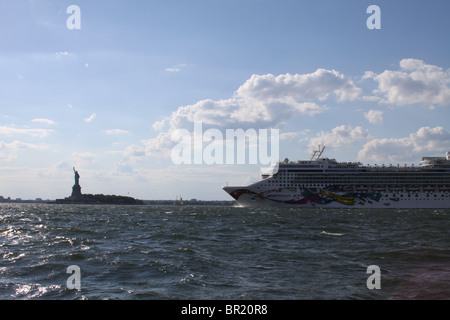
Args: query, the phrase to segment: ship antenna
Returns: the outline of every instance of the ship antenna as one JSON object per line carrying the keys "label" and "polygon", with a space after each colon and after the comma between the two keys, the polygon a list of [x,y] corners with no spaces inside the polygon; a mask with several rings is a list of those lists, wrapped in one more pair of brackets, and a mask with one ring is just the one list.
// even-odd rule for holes
{"label": "ship antenna", "polygon": [[319,159],[323,153],[325,149],[325,146],[322,147],[322,149],[320,149],[320,144],[319,146],[319,152],[320,152],[318,156],[317,155],[317,159]]}
{"label": "ship antenna", "polygon": [[314,150],[312,155],[310,159],[310,161],[315,160],[319,160],[325,149],[325,145],[324,147],[323,145],[321,149],[321,145],[319,145],[318,148],[318,150]]}

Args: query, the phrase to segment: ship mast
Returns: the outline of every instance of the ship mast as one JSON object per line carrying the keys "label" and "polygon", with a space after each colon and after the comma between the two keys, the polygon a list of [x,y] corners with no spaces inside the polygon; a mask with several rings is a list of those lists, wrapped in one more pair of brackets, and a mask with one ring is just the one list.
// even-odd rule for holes
{"label": "ship mast", "polygon": [[313,153],[310,159],[310,161],[317,160],[319,160],[325,149],[325,146],[318,145],[318,150],[313,150]]}

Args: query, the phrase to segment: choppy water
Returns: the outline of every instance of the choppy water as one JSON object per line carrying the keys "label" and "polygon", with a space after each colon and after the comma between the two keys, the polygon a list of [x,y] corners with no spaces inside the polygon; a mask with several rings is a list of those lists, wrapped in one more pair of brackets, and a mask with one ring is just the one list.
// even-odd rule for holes
{"label": "choppy water", "polygon": [[[222,300],[261,299],[450,299],[450,222],[450,210],[333,210],[255,209],[209,206],[114,206],[68,205],[0,204],[0,299],[218,299]],[[381,289],[368,290],[366,283],[369,275],[366,268],[372,264],[380,267]],[[73,265],[80,267],[80,290],[70,290],[67,285],[67,268]]]}

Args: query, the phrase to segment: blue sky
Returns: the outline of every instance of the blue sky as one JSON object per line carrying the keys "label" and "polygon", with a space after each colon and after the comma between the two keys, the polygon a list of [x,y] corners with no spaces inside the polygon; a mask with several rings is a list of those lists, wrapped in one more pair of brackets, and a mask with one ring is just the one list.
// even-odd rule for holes
{"label": "blue sky", "polygon": [[[228,128],[257,129],[279,128],[280,132],[280,158],[301,159],[308,158],[313,147],[319,143],[327,145],[326,156],[340,160],[370,163],[417,164],[422,155],[443,155],[450,150],[450,129],[448,125],[450,101],[450,51],[448,14],[450,7],[449,1],[324,0],[320,1],[217,0],[123,1],[1,0],[0,5],[0,189],[0,195],[25,198],[60,198],[70,195],[73,179],[73,165],[80,171],[82,192],[130,195],[142,199],[171,199],[176,197],[204,199],[229,199],[221,188],[226,182],[233,186],[258,180],[260,165],[176,165],[171,161],[170,152],[174,145],[169,136],[175,129],[184,128],[191,130],[193,121],[202,121],[206,126],[224,131]],[[381,8],[381,30],[369,30],[366,25],[368,7],[374,4]],[[81,30],[69,30],[66,25],[69,5],[77,5],[80,9]]]}

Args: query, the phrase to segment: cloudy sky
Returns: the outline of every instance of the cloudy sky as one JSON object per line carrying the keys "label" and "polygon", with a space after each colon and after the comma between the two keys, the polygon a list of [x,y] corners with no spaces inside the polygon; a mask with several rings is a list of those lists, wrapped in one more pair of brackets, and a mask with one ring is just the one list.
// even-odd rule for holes
{"label": "cloudy sky", "polygon": [[[231,199],[220,188],[226,184],[233,185],[246,184],[258,180],[260,165],[174,165],[170,155],[176,143],[170,137],[174,131],[182,128],[192,131],[194,122],[201,121],[205,128],[228,129],[280,129],[280,158],[306,159],[317,144],[326,144],[325,156],[343,161],[360,161],[364,163],[415,164],[425,155],[441,156],[450,150],[450,25],[448,21],[449,0],[418,1],[310,0],[165,0],[161,1],[75,0],[0,0],[0,196],[28,199],[39,197],[53,199],[69,196],[73,182],[73,165],[78,169],[83,192],[128,195],[143,199],[173,199],[177,197],[204,199]],[[367,8],[374,4],[380,8],[380,29],[369,29],[366,22],[374,12],[367,13]],[[80,8],[80,16],[66,9],[75,4]],[[80,29],[67,27],[79,22]]]}

